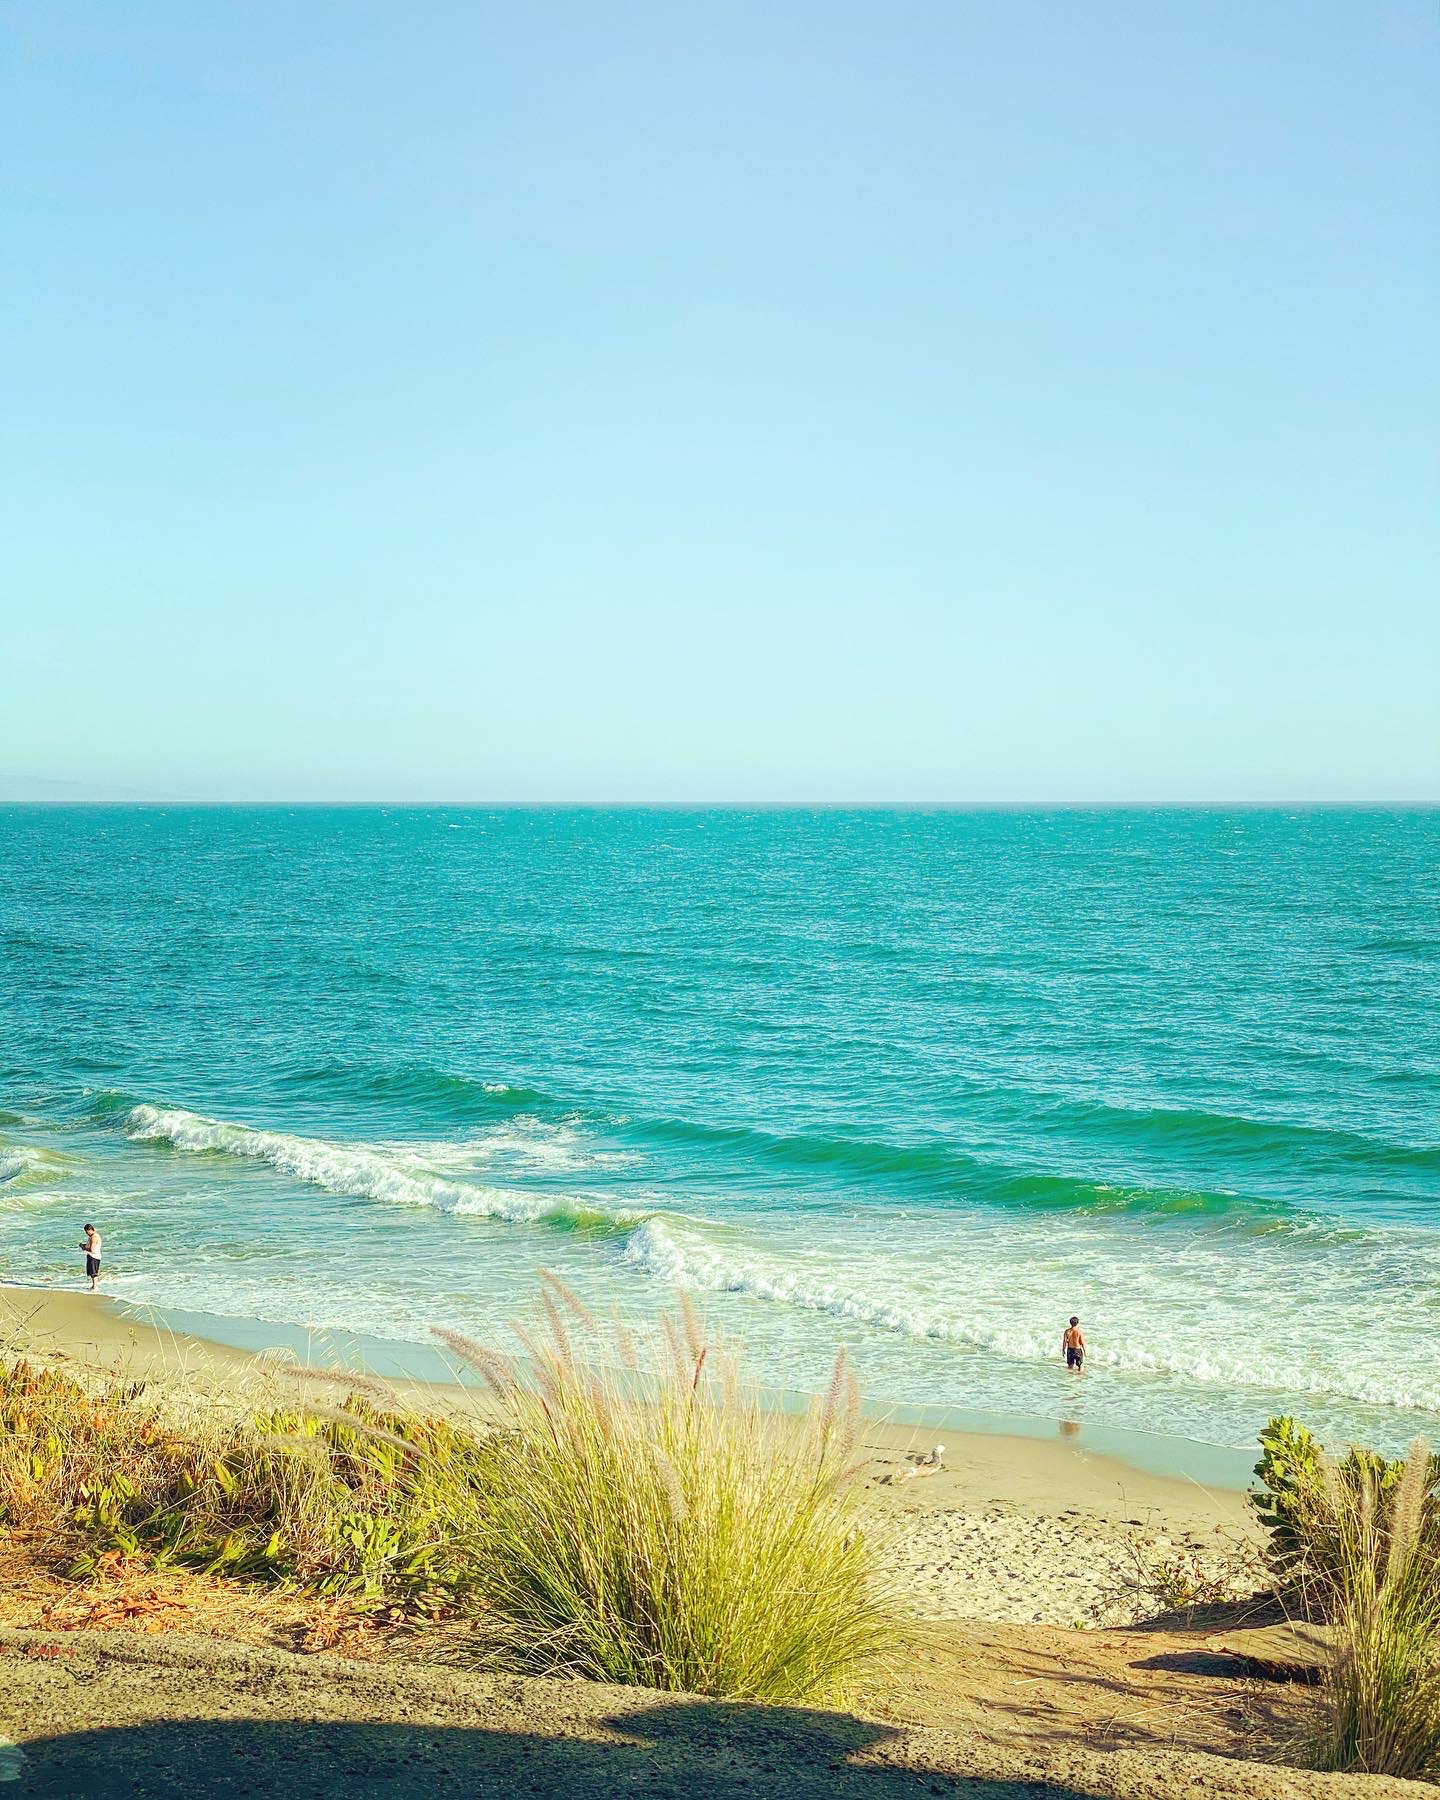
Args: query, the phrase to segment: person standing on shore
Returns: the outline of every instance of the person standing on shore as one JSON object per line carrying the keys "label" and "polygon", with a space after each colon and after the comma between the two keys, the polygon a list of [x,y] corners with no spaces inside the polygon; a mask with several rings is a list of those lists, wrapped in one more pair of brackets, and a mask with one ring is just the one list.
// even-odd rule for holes
{"label": "person standing on shore", "polygon": [[1067,1367],[1077,1374],[1082,1373],[1085,1353],[1085,1340],[1078,1315],[1071,1315],[1068,1328],[1062,1334],[1062,1355]]}
{"label": "person standing on shore", "polygon": [[100,1272],[101,1262],[102,1236],[93,1224],[87,1222],[84,1227],[84,1237],[79,1247],[85,1252],[87,1274],[90,1291],[96,1291]]}

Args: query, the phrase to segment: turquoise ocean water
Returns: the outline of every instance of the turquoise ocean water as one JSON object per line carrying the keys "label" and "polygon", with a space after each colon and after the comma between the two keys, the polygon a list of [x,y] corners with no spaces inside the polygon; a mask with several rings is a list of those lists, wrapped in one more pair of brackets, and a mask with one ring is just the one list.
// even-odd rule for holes
{"label": "turquoise ocean water", "polygon": [[[1440,1410],[1440,812],[1395,810],[770,810],[0,807],[0,1270],[9,1281],[79,1284],[78,1225],[102,1225],[115,1294],[158,1306],[422,1342],[432,1324],[485,1333],[524,1304],[545,1265],[591,1300],[644,1310],[687,1288],[746,1345],[766,1380],[790,1389],[822,1381],[837,1342],[849,1344],[874,1401],[1069,1418],[1241,1445],[1270,1412],[1294,1409],[1328,1432],[1399,1446]],[[1072,1309],[1084,1317],[1094,1365],[1079,1385],[1058,1368],[1059,1331]]]}

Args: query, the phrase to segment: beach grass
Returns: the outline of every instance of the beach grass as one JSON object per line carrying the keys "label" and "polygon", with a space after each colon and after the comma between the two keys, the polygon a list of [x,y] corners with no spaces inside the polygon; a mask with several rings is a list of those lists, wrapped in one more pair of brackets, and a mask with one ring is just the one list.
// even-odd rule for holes
{"label": "beach grass", "polygon": [[1324,1711],[1315,1737],[1316,1761],[1323,1768],[1440,1781],[1440,1569],[1424,1529],[1430,1458],[1422,1442],[1414,1447],[1385,1506],[1372,1473],[1348,1480],[1333,1464],[1327,1466],[1327,1495],[1339,1557],[1340,1575],[1333,1614],[1337,1643],[1324,1688]]}
{"label": "beach grass", "polygon": [[1262,1438],[1258,1508],[1270,1529],[1275,1570],[1285,1589],[1304,1611],[1330,1623],[1333,1643],[1308,1741],[1312,1759],[1322,1769],[1440,1781],[1440,1466],[1424,1441],[1416,1441],[1405,1459],[1393,1460],[1353,1447],[1342,1460],[1327,1455],[1310,1433],[1289,1418],[1271,1421]]}
{"label": "beach grass", "polygon": [[80,1582],[116,1569],[181,1571],[345,1602],[351,1614],[464,1626],[476,1654],[529,1670],[756,1700],[836,1699],[849,1693],[887,1637],[870,1541],[858,1507],[859,1392],[842,1354],[828,1392],[801,1423],[770,1411],[687,1309],[637,1336],[618,1323],[603,1326],[551,1280],[538,1327],[518,1330],[513,1357],[452,1336],[445,1342],[491,1381],[499,1419],[431,1417],[356,1390],[340,1406],[277,1404],[277,1385],[241,1382],[221,1396],[111,1378],[95,1386],[20,1358],[0,1367],[0,1522],[9,1564]]}
{"label": "beach grass", "polygon": [[618,1323],[602,1324],[553,1281],[546,1286],[544,1325],[519,1334],[516,1356],[504,1356],[447,1333],[443,1341],[490,1382],[505,1424],[491,1447],[486,1504],[458,1522],[486,1595],[489,1622],[508,1659],[527,1670],[763,1701],[842,1699],[888,1639],[870,1546],[858,1504],[859,1395],[842,1352],[825,1398],[812,1406],[800,1430],[765,1409],[727,1350],[709,1340],[687,1307],[642,1341]]}

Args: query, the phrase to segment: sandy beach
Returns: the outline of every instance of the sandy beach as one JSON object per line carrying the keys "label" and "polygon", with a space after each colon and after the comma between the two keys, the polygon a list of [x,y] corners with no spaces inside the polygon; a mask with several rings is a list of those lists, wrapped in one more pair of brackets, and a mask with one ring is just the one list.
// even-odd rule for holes
{"label": "sandy beach", "polygon": [[[638,1690],[473,1672],[464,1637],[446,1631],[386,1636],[366,1617],[317,1619],[315,1605],[270,1589],[157,1569],[139,1587],[119,1568],[82,1581],[0,1583],[1,1763],[38,1796],[79,1796],[107,1784],[148,1797],[193,1795],[199,1758],[208,1794],[420,1796],[446,1794],[875,1796],[962,1791],[976,1799],[1165,1800],[1197,1789],[1236,1800],[1284,1800],[1425,1792],[1391,1780],[1315,1775],[1288,1766],[1308,1690],[1265,1682],[1214,1649],[1214,1633],[1244,1615],[1236,1606],[1167,1617],[1135,1583],[1135,1544],[1235,1577],[1255,1539],[1242,1494],[1136,1470],[1065,1439],[953,1434],[937,1474],[910,1475],[928,1434],[872,1419],[863,1428],[864,1478],[898,1645],[845,1712],[711,1702]],[[96,1385],[118,1376],[192,1404],[237,1408],[300,1398],[334,1404],[356,1377],[166,1329],[102,1295],[0,1288],[0,1350]],[[484,1414],[483,1396],[468,1387],[386,1383],[402,1404]]]}
{"label": "sandy beach", "polygon": [[[1074,1438],[947,1432],[939,1470],[915,1474],[915,1459],[934,1448],[934,1429],[866,1419],[862,1438],[866,1487],[874,1509],[884,1578],[897,1614],[920,1621],[952,1619],[1075,1627],[1136,1623],[1160,1610],[1136,1585],[1136,1547],[1155,1557],[1185,1556],[1217,1580],[1237,1575],[1257,1539],[1243,1493],[1146,1472],[1090,1450]],[[354,1383],[353,1373],[317,1364],[305,1367],[288,1354],[255,1354],[149,1322],[135,1310],[101,1294],[0,1288],[0,1335],[13,1355],[176,1385],[216,1400],[269,1382],[333,1398]],[[484,1389],[396,1380],[384,1384],[408,1405],[487,1418]]]}

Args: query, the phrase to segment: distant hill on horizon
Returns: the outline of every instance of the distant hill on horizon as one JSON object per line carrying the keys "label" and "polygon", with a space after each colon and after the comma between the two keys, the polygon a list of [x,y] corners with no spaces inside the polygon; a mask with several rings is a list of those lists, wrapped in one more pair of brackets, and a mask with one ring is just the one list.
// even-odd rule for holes
{"label": "distant hill on horizon", "polygon": [[168,797],[128,788],[90,781],[75,781],[35,776],[11,770],[0,769],[0,802],[63,801],[95,801],[154,800]]}

